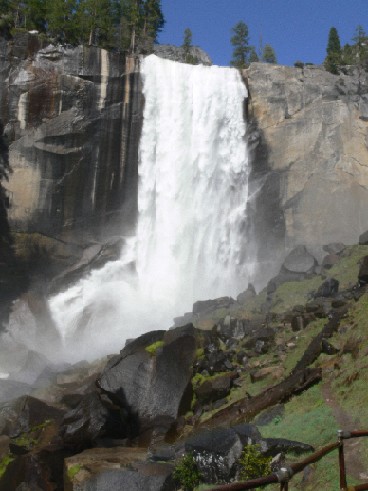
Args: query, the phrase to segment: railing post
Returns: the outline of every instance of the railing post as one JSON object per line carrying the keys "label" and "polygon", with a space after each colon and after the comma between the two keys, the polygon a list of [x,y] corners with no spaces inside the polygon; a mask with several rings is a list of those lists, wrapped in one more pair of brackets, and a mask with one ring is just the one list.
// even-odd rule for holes
{"label": "railing post", "polygon": [[276,474],[277,478],[280,483],[280,491],[288,491],[288,483],[290,479],[293,475],[294,474],[292,469],[290,468],[292,467],[282,467]]}
{"label": "railing post", "polygon": [[345,466],[344,451],[344,445],[343,443],[344,435],[342,430],[338,430],[339,453],[339,460],[340,482],[340,490],[343,491],[347,489],[346,470]]}

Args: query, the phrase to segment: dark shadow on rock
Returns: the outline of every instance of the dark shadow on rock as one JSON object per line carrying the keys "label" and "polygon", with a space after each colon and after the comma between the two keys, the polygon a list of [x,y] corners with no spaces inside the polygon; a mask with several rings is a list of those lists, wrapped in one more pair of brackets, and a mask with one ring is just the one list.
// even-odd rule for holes
{"label": "dark shadow on rock", "polygon": [[27,285],[26,279],[19,269],[15,260],[14,247],[8,220],[8,209],[10,205],[10,200],[6,190],[1,183],[6,181],[10,172],[9,161],[9,147],[6,135],[4,133],[4,125],[0,119],[0,332],[8,322],[10,306],[12,302]]}
{"label": "dark shadow on rock", "polygon": [[281,203],[282,174],[278,171],[272,170],[269,163],[269,153],[267,144],[264,134],[257,121],[252,111],[251,92],[245,111],[245,117],[247,121],[247,135],[248,153],[250,169],[249,182],[248,219],[248,237],[251,237],[251,254],[259,263],[263,263],[265,268],[264,274],[269,277],[267,270],[267,263],[275,264],[275,257],[283,255],[285,236],[285,218]]}

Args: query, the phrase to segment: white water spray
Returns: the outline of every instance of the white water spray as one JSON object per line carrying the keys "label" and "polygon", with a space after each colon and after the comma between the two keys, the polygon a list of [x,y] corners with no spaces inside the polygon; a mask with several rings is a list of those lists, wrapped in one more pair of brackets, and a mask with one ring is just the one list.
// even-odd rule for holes
{"label": "white water spray", "polygon": [[[143,60],[141,69],[145,102],[144,117],[139,156],[139,210],[137,236],[129,240],[122,251],[121,259],[95,271],[68,290],[50,299],[51,312],[64,340],[66,359],[94,358],[99,354],[118,351],[124,344],[125,339],[152,329],[164,329],[171,326],[173,317],[191,309],[194,301],[229,295],[235,295],[246,288],[249,274],[246,258],[246,210],[248,191],[248,167],[243,107],[247,92],[237,70],[228,68],[187,65],[161,59],[151,54]],[[125,266],[134,260],[138,273],[133,277]]]}

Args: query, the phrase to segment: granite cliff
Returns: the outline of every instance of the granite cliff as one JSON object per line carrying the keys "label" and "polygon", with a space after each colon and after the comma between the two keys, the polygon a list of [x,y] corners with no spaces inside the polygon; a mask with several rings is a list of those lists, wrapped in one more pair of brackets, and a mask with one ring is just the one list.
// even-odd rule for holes
{"label": "granite cliff", "polygon": [[368,82],[367,73],[352,67],[340,75],[334,75],[317,66],[306,66],[302,69],[283,66],[254,63],[244,74],[250,93],[248,112],[250,124],[250,146],[252,154],[252,188],[256,193],[253,204],[255,212],[255,228],[261,257],[267,258],[272,250],[282,254],[297,245],[306,244],[320,260],[320,245],[332,242],[357,243],[359,235],[368,228],[368,216],[366,212],[368,200]]}
{"label": "granite cliff", "polygon": [[[143,102],[140,85],[139,60],[93,47],[63,47],[43,46],[37,36],[29,34],[16,37],[11,44],[2,40],[0,47],[1,64],[0,79],[3,89],[0,94],[0,115],[9,143],[10,177],[6,187],[10,204],[9,221],[15,236],[15,250],[35,276],[45,269],[37,267],[36,256],[51,257],[46,273],[53,278],[67,269],[71,278],[84,269],[91,260],[112,257],[118,253],[119,245],[115,238],[131,232],[135,227],[137,206],[137,161]],[[283,259],[289,250],[299,244],[306,244],[319,260],[321,245],[334,241],[356,243],[359,235],[368,229],[368,215],[364,212],[368,203],[367,143],[368,133],[368,90],[367,73],[354,69],[338,76],[328,73],[320,67],[309,66],[304,69],[256,63],[243,73],[249,90],[248,113],[249,128],[248,135],[252,163],[251,182],[252,199],[250,205],[256,249],[260,259],[269,265]]]}

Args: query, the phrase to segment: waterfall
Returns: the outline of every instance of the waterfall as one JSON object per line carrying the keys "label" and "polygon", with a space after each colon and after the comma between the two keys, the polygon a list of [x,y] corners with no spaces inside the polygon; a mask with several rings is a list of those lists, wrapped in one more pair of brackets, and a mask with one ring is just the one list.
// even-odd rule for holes
{"label": "waterfall", "polygon": [[[145,102],[144,117],[139,153],[138,220],[136,236],[126,241],[119,261],[111,262],[101,269],[93,272],[66,291],[50,299],[51,312],[64,340],[65,356],[71,359],[92,358],[98,354],[118,351],[124,344],[124,340],[151,329],[165,329],[171,326],[173,317],[191,310],[194,301],[237,294],[246,288],[249,275],[247,259],[246,212],[248,189],[248,164],[243,111],[247,90],[237,70],[223,67],[181,64],[150,55],[142,60],[141,69]],[[136,275],[127,266],[133,262],[136,266]]]}

